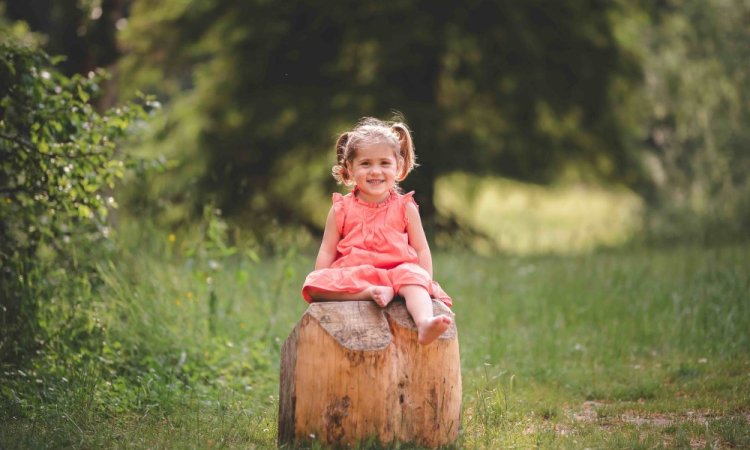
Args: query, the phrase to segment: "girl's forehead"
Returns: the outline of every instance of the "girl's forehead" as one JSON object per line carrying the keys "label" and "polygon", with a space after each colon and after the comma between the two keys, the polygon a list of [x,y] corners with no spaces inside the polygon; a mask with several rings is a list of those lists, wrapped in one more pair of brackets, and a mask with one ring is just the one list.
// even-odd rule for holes
{"label": "girl's forehead", "polygon": [[377,143],[370,145],[365,145],[358,148],[355,155],[355,159],[370,158],[394,158],[395,160],[397,154],[395,149],[391,146],[387,144],[383,143]]}

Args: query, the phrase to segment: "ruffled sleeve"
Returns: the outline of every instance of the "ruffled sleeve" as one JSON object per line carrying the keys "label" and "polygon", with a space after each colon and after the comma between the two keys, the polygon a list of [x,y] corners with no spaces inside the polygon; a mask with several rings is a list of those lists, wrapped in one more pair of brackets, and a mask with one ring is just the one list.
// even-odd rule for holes
{"label": "ruffled sleeve", "polygon": [[416,202],[413,197],[415,192],[416,191],[412,191],[407,193],[400,196],[400,200],[402,213],[403,216],[404,226],[408,226],[408,217],[406,213],[406,205],[410,203],[419,208],[418,204]]}
{"label": "ruffled sleeve", "polygon": [[333,205],[336,224],[339,235],[343,236],[344,224],[346,213],[345,200],[344,196],[339,193],[333,193],[332,197],[332,201]]}

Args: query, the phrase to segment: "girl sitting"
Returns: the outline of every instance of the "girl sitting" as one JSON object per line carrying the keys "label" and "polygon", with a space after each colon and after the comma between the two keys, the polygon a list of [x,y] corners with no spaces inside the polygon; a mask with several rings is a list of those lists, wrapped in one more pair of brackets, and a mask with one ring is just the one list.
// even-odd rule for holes
{"label": "girl sitting", "polygon": [[401,194],[398,185],[415,166],[415,153],[410,133],[405,124],[398,122],[390,123],[371,118],[363,118],[351,132],[343,133],[336,142],[337,163],[333,168],[333,175],[338,183],[354,187],[350,193],[344,196],[334,193],[314,271],[307,276],[302,292],[306,301],[327,301],[372,300],[384,308],[397,294],[405,298],[407,308],[417,327],[419,344],[428,344],[437,339],[452,323],[452,317],[447,315],[433,316],[432,297],[451,307],[452,300],[432,278],[432,263],[430,251],[413,193]]}

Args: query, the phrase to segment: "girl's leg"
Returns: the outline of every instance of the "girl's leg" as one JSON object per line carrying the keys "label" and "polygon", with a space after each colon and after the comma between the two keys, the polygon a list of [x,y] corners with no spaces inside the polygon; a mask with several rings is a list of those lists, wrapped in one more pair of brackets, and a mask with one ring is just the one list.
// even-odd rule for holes
{"label": "girl's leg", "polygon": [[450,316],[441,314],[437,316],[433,316],[432,300],[429,295],[426,289],[418,285],[406,285],[401,287],[398,293],[405,298],[407,308],[417,326],[418,336],[418,343],[425,345],[430,343],[435,340],[452,324],[453,320]]}
{"label": "girl's leg", "polygon": [[357,293],[337,292],[333,292],[312,288],[307,290],[314,301],[363,301],[372,300],[376,302],[379,306],[384,307],[394,298],[394,291],[392,287],[388,286],[371,286]]}

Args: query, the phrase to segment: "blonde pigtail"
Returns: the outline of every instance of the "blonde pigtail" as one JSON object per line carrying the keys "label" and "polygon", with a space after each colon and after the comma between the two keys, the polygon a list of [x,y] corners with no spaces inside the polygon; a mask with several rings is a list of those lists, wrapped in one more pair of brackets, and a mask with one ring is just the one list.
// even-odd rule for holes
{"label": "blonde pigtail", "polygon": [[347,185],[351,184],[351,180],[346,166],[347,162],[346,150],[350,135],[349,131],[341,134],[337,140],[335,145],[337,162],[332,168],[332,174],[337,183]]}
{"label": "blonde pigtail", "polygon": [[404,123],[396,122],[391,125],[391,129],[396,135],[398,137],[399,147],[398,151],[402,161],[402,165],[401,170],[397,177],[397,181],[403,181],[412,170],[417,166],[413,142],[409,129]]}

